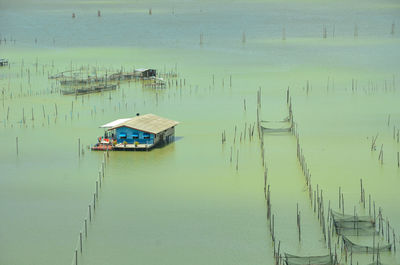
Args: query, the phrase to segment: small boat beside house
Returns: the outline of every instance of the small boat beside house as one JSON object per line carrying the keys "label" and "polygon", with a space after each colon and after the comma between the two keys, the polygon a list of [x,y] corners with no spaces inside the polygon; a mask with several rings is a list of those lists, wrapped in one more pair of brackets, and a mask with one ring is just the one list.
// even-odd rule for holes
{"label": "small boat beside house", "polygon": [[175,137],[175,126],[179,124],[179,122],[160,117],[153,114],[138,115],[138,113],[136,117],[130,118],[119,119],[100,126],[100,127],[105,129],[104,137],[98,137],[98,143],[90,149],[103,151],[107,150],[124,151],[148,151],[155,147],[163,144],[167,144],[174,141]]}

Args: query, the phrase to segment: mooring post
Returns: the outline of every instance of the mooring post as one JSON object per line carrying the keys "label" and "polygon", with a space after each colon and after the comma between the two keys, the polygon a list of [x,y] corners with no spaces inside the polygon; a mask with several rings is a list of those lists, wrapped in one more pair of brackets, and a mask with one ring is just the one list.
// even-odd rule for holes
{"label": "mooring post", "polygon": [[82,232],[80,232],[80,251],[82,254]]}
{"label": "mooring post", "polygon": [[369,216],[371,216],[371,196],[369,193]]}
{"label": "mooring post", "polygon": [[96,197],[95,195],[96,199],[98,199],[98,190],[99,184],[97,180],[96,181]]}
{"label": "mooring post", "polygon": [[344,216],[344,197],[342,192],[342,212]]}
{"label": "mooring post", "polygon": [[87,238],[87,221],[86,217],[84,221],[85,231],[85,238]]}
{"label": "mooring post", "polygon": [[91,210],[91,205],[89,204],[88,208],[89,218],[90,223],[92,219]]}
{"label": "mooring post", "polygon": [[299,238],[299,242],[301,242],[301,221],[300,217],[301,219],[300,210],[298,213],[298,230]]}
{"label": "mooring post", "polygon": [[19,154],[18,145],[18,137],[16,137],[16,150],[17,158]]}
{"label": "mooring post", "polygon": [[76,248],[75,253],[75,265],[78,265],[78,251]]}
{"label": "mooring post", "polygon": [[399,168],[400,166],[400,152],[397,152],[397,164]]}
{"label": "mooring post", "polygon": [[375,205],[375,200],[373,203],[374,217],[374,223],[376,223],[376,211],[375,208],[376,210]]}
{"label": "mooring post", "polygon": [[375,235],[376,233],[374,229],[373,238],[373,246],[372,250],[373,250],[372,256],[372,260],[374,263],[375,253]]}
{"label": "mooring post", "polygon": [[274,229],[274,213],[272,216],[272,237],[274,242],[275,242]]}
{"label": "mooring post", "polygon": [[237,150],[237,160],[236,167],[236,171],[238,171],[238,167],[239,155],[239,150]]}

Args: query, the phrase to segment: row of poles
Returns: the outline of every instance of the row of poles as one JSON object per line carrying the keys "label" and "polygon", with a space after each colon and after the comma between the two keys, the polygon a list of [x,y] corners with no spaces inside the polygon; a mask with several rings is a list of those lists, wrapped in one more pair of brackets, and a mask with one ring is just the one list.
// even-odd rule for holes
{"label": "row of poles", "polygon": [[[351,88],[344,84],[345,90],[343,91],[351,91],[353,95],[360,91],[364,92],[366,94],[370,94],[374,92],[397,92],[396,85],[396,78],[394,73],[389,80],[386,79],[382,81],[375,81],[368,80],[366,84],[360,85],[358,80],[354,78],[351,79]],[[326,86],[326,90],[329,94],[330,91],[335,91],[335,80],[328,75]],[[313,90],[313,88],[311,83],[308,79],[303,87],[302,85],[302,90],[306,93],[307,97]]]}
{"label": "row of poles", "polygon": [[[323,40],[328,38],[328,33],[327,26],[323,24],[322,29],[322,36]],[[359,35],[358,32],[358,26],[359,25],[355,24],[353,33],[354,39],[357,39]],[[202,46],[204,45],[204,34],[202,31],[199,35],[199,45]],[[284,41],[288,40],[287,39],[286,29],[284,26],[282,29],[282,33],[281,38]],[[242,33],[241,39],[241,43],[244,44],[247,42],[246,32],[244,30]],[[394,21],[391,25],[390,31],[390,35],[395,37],[395,25]],[[336,29],[334,24],[332,27],[332,39],[335,39]],[[0,46],[3,42],[5,46],[7,44],[7,39],[5,36],[2,40],[0,37]],[[12,44],[16,45],[16,39],[10,38],[8,41]],[[34,37],[34,44],[37,45],[38,43],[38,39]],[[148,11],[148,15],[152,15],[152,10],[151,7]],[[53,46],[55,46],[56,42],[55,38],[53,38],[52,41]],[[77,17],[75,13],[72,13],[72,18],[74,19]],[[102,17],[99,9],[98,13],[98,17]]]}
{"label": "row of poles", "polygon": [[[394,73],[389,80],[385,79],[382,81],[373,81],[369,80],[361,86],[358,79],[352,78],[351,83],[351,88],[348,87],[348,85],[344,85],[344,91],[351,91],[353,96],[360,91],[365,93],[369,95],[376,92],[385,92],[383,93],[392,92],[397,92],[396,83],[396,78]],[[332,91],[336,91],[335,86],[335,80],[328,75],[326,86],[326,92],[328,93]],[[308,79],[303,87],[302,85],[302,90],[305,92],[307,96],[313,91],[312,85]]]}
{"label": "row of poles", "polygon": [[[261,121],[260,116],[262,104],[261,97],[262,99],[261,92],[261,87],[257,90],[256,109],[256,116],[257,132],[259,137],[260,143],[261,164],[264,171],[264,197],[266,205],[267,213],[267,221],[273,246],[273,255],[275,263],[277,265],[283,264],[284,259],[281,253],[281,241],[276,238],[275,231],[275,216],[272,212],[271,195],[271,188],[268,182],[268,169],[267,164],[265,160],[264,135],[263,130],[261,126]],[[299,215],[299,210],[298,212],[297,221],[299,225],[300,220]]]}
{"label": "row of poles", "polygon": [[[304,175],[307,187],[308,197],[310,201],[310,206],[316,215],[322,230],[324,241],[327,246],[329,250],[329,254],[332,264],[339,264],[338,253],[338,248],[336,243],[334,251],[332,249],[332,243],[331,232],[333,231],[332,226],[326,225],[326,220],[330,218],[330,200],[328,206],[328,218],[325,217],[325,205],[324,200],[323,191],[317,183],[316,189],[313,189],[312,185],[311,176],[311,172],[306,160],[304,154],[302,147],[301,147],[297,123],[294,122],[293,110],[289,87],[286,92],[286,102],[288,106],[289,115],[292,126],[291,134],[296,138],[296,156],[301,169],[303,175]],[[297,206],[297,225],[299,236],[299,243],[301,240],[301,231],[300,212]],[[307,82],[307,87],[309,86],[309,82]]]}
{"label": "row of poles", "polygon": [[[332,256],[331,232],[333,236],[333,220],[331,214],[332,214],[331,210],[330,201],[328,207],[328,216],[327,220],[328,224],[328,234],[326,231],[324,212],[324,207],[322,190],[319,191],[319,187],[317,184],[317,190],[313,192],[311,181],[311,174],[307,164],[301,147],[297,130],[297,126],[294,122],[293,133],[297,141],[297,157],[303,173],[306,179],[311,205],[314,209],[314,212],[318,212],[317,216],[321,223],[325,241],[327,241],[328,247]],[[389,244],[390,242],[390,229],[392,229],[393,238],[392,242],[394,251],[396,251],[396,239],[394,229],[389,225],[389,221],[387,218],[386,229],[386,239]],[[381,231],[382,237],[385,238],[382,211],[381,207],[379,210],[378,221],[379,219],[378,231]],[[345,211],[344,196],[339,186],[339,209],[341,209],[343,216]],[[363,188],[362,179],[360,179],[361,190],[360,195],[360,202],[365,209],[366,205],[365,198],[365,189]],[[289,113],[292,113],[291,99],[289,93],[289,88],[287,91],[287,102],[289,105]],[[369,216],[371,216],[371,195],[369,195]],[[336,249],[337,246],[335,244],[335,250],[334,261],[338,261]],[[374,210],[374,224],[376,223],[375,206],[375,202],[373,202]],[[354,206],[354,217],[356,220],[356,209]],[[348,248],[345,249],[346,259],[347,263],[347,256]],[[376,142],[377,136],[373,140],[373,145]],[[352,248],[351,251],[351,265],[352,263]],[[379,252],[377,252],[377,260],[379,256]],[[343,243],[341,248],[343,252]],[[373,262],[375,257],[373,253]],[[299,236],[300,234],[300,227],[299,229]],[[374,245],[373,249],[375,249]],[[298,225],[299,227],[299,220]]]}
{"label": "row of poles", "polygon": [[76,265],[80,264],[79,261],[82,256],[84,249],[84,244],[88,237],[88,225],[93,223],[95,217],[96,207],[98,207],[99,199],[99,190],[101,189],[105,179],[106,174],[106,169],[107,163],[109,159],[109,154],[108,150],[103,153],[103,160],[100,168],[98,172],[98,177],[95,183],[95,189],[93,193],[93,200],[89,203],[87,215],[85,216],[83,221],[83,225],[79,232],[77,243],[75,249],[73,253],[73,260],[71,264]]}
{"label": "row of poles", "polygon": [[[323,24],[322,31],[322,36],[323,40],[328,38],[328,33],[327,26]],[[354,39],[358,39],[358,26],[359,25],[355,24],[354,29],[354,34],[353,32]],[[200,46],[203,46],[204,42],[204,33],[200,33],[199,38],[199,42]],[[395,35],[395,25],[394,21],[391,25],[390,35],[393,36]],[[284,42],[287,38],[286,33],[286,29],[284,26],[282,29],[282,39]],[[242,44],[245,44],[247,40],[245,31],[243,31],[242,34],[241,40]],[[335,25],[333,25],[332,30],[332,39],[334,39],[336,30]],[[4,46],[7,42],[7,38],[5,36],[2,40],[0,37],[0,46],[4,41]],[[8,42],[15,45],[16,43],[16,39],[11,38]],[[39,44],[38,43],[38,39],[36,37],[34,40],[35,45]],[[72,18],[74,19],[76,18],[76,14],[72,12]],[[152,9],[150,8],[148,12],[149,15],[152,15]],[[52,40],[54,47],[56,42],[56,41],[54,37]],[[99,9],[98,13],[98,17],[102,17]]]}
{"label": "row of poles", "polygon": [[[318,184],[316,190],[313,191],[311,183],[311,174],[306,162],[302,149],[300,145],[299,136],[297,129],[297,125],[293,122],[293,113],[290,94],[288,88],[287,93],[287,101],[289,112],[289,119],[292,123],[292,134],[296,137],[297,143],[297,157],[303,173],[306,179],[311,205],[319,220],[323,231],[324,239],[327,244],[333,264],[339,264],[338,253],[336,252],[340,249],[345,255],[346,263],[348,250],[343,241],[339,241],[339,236],[335,246],[334,255],[332,249],[332,237],[334,229],[333,224],[333,219],[331,215],[331,211],[330,200],[328,207],[328,217],[325,218],[323,193]],[[278,246],[276,249],[276,240],[274,228],[274,214],[271,215],[270,187],[267,181],[268,170],[264,159],[264,144],[262,130],[260,123],[259,112],[260,114],[261,91],[257,91],[257,122],[259,135],[260,135],[262,163],[264,168],[264,193],[267,209],[267,215],[272,241],[274,245],[274,256],[276,264],[280,264],[283,262],[283,258],[280,253],[280,242],[278,239]],[[297,204],[296,215],[299,241],[301,241],[301,215]],[[344,196],[339,187],[339,208],[344,216]],[[379,218],[379,230],[383,232],[383,219],[380,207]],[[361,186],[361,201],[365,209],[365,190]],[[387,221],[386,228],[386,238],[390,243],[390,226]],[[395,244],[395,234],[393,229],[393,240],[394,250],[396,250]],[[351,264],[353,263],[352,258],[352,249],[350,249]],[[377,260],[379,257],[379,252],[377,252]],[[354,212],[354,216],[356,216],[356,212]],[[373,254],[373,262],[375,256]],[[325,225],[327,221],[328,226]],[[371,208],[369,212],[371,213]]]}
{"label": "row of poles", "polygon": [[[397,129],[395,125],[393,127],[393,139],[395,144],[398,144],[400,141],[400,130],[398,127]],[[379,133],[375,135],[377,136],[372,136],[371,141],[371,152],[372,152],[376,151],[377,147],[377,141],[379,134]],[[384,155],[383,142],[380,147],[378,158],[379,163],[382,164],[384,163]],[[397,151],[395,156],[396,164],[397,168],[400,168],[400,152],[398,151]],[[389,113],[387,120],[387,126],[390,127],[391,120],[391,116]]]}
{"label": "row of poles", "polygon": [[[322,25],[322,39],[327,39],[328,37],[328,29],[326,25]],[[358,39],[359,34],[358,31],[358,25],[356,24],[355,23],[354,28],[353,35],[354,39]],[[199,35],[199,45],[203,47],[204,41],[204,34],[202,31]],[[246,44],[247,40],[246,33],[244,30],[241,37],[241,42],[243,45]],[[284,41],[288,40],[287,39],[286,29],[284,26],[282,29],[282,33],[281,38]],[[395,25],[394,21],[391,25],[390,35],[393,37],[395,34]],[[336,28],[334,24],[331,31],[332,32],[332,36],[331,34],[332,39],[335,39],[336,35]]]}
{"label": "row of poles", "polygon": [[[31,80],[32,73],[30,67],[25,65],[23,58],[20,64],[20,71],[8,74],[8,87],[7,91],[4,86],[1,92],[3,101],[7,99],[19,98],[29,96],[34,96],[59,93],[62,91],[58,88],[53,86],[53,82],[51,85],[51,89],[47,88],[43,90],[39,91],[32,91]],[[63,74],[70,72],[72,79],[72,74],[74,71],[82,76],[84,68],[89,71],[90,67],[82,66],[78,68],[73,68],[72,60],[70,66],[70,70],[61,72],[55,69],[53,60],[51,64],[41,64],[41,71],[38,57],[37,56],[33,65],[37,77],[38,75],[45,76],[47,70],[47,75],[49,78],[53,78],[53,70],[60,74],[62,78],[68,78]],[[19,94],[15,94],[15,92],[10,91],[10,77],[22,78],[20,79],[26,78],[27,86],[28,89],[23,91],[23,84],[21,80],[20,86],[20,90]],[[164,71],[157,71],[159,72],[158,76],[166,78],[170,81],[170,87],[174,81],[169,79],[178,77],[177,68],[176,66],[174,70],[167,71],[164,65]],[[7,68],[11,69],[11,65],[17,65],[14,63],[9,63]],[[96,65],[95,72],[100,70]],[[112,71],[112,69],[107,69],[104,71]],[[182,79],[180,82],[182,88]],[[187,80],[183,80],[184,84]],[[123,68],[121,65],[121,72]],[[7,73],[6,76],[7,79]]]}
{"label": "row of poles", "polygon": [[[34,111],[33,107],[27,112],[23,106],[21,113],[21,118],[18,122],[21,126],[26,127],[28,120],[32,120],[32,127],[34,127],[33,121],[38,120],[37,115]],[[54,123],[56,123],[58,118],[59,114],[57,103],[54,103],[54,114],[50,114],[46,115],[46,110],[44,105],[40,106],[43,114],[42,127],[47,123],[48,126],[52,120],[51,116],[54,116]],[[8,106],[5,114],[3,122],[5,128],[10,120],[11,108],[12,107]],[[75,116],[73,115],[74,111],[74,103],[72,100],[71,105],[71,110],[68,115],[65,115],[65,119],[66,121],[69,115],[72,121],[73,118]],[[25,71],[21,70],[21,78],[23,75],[22,73],[26,71],[30,73],[30,70],[24,69],[24,62],[22,59],[21,68]],[[176,75],[171,72],[167,72],[162,74],[164,76],[176,77]],[[3,88],[2,93],[3,105],[4,109],[4,102],[6,97],[5,88]],[[180,79],[179,82],[180,86],[186,86],[186,79]],[[174,85],[178,86],[178,79],[176,79],[176,82],[172,82],[169,78],[168,80],[171,86]],[[90,111],[93,117],[93,113],[96,113],[96,108]],[[9,79],[8,87],[8,91],[10,91],[10,81]],[[84,96],[82,96],[82,106],[84,103]],[[36,59],[35,65],[38,66],[38,59]],[[29,92],[28,95],[33,97],[33,93]],[[12,99],[13,97],[12,91],[9,98]],[[79,111],[76,116],[79,120]],[[156,101],[158,101],[158,93],[156,96]],[[21,93],[22,91],[22,84],[21,86]],[[13,127],[12,123],[10,127]],[[77,100],[77,97],[74,98]],[[89,94],[88,97],[89,100]]]}

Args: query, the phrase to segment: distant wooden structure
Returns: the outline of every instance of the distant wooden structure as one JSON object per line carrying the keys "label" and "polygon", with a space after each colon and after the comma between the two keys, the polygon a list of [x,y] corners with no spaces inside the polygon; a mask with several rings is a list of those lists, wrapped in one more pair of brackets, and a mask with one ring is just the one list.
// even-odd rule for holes
{"label": "distant wooden structure", "polygon": [[149,78],[156,77],[156,70],[154,69],[135,69],[135,73],[142,78]]}
{"label": "distant wooden structure", "polygon": [[72,90],[63,90],[61,91],[63,95],[82,95],[94,93],[98,93],[106,91],[116,90],[117,86],[118,85],[110,84],[100,84],[102,85],[98,85],[86,87],[77,88]]}
{"label": "distant wooden structure", "polygon": [[97,72],[93,73],[89,73],[89,71],[76,70],[69,70],[57,73],[47,78],[51,79],[55,79],[60,80],[60,85],[78,85],[110,81],[130,80],[133,79],[144,80],[153,79],[157,77],[157,71],[154,69],[150,69],[145,68],[141,69],[136,69],[132,72],[123,72],[121,71],[109,74],[106,74],[99,77]]}
{"label": "distant wooden structure", "polygon": [[0,59],[0,66],[7,66],[8,64],[8,60],[6,59]]}

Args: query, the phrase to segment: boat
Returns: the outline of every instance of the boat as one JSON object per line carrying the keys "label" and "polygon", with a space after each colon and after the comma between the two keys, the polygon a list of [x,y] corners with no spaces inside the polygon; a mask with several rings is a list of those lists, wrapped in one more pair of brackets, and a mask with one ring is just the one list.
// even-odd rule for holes
{"label": "boat", "polygon": [[105,138],[99,137],[98,139],[98,143],[91,147],[91,150],[96,151],[105,151],[109,150],[109,151],[114,149],[113,144],[113,139],[109,138]]}

